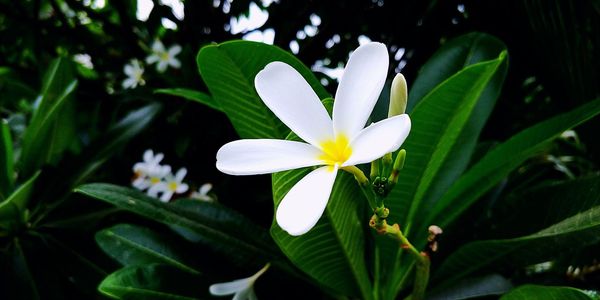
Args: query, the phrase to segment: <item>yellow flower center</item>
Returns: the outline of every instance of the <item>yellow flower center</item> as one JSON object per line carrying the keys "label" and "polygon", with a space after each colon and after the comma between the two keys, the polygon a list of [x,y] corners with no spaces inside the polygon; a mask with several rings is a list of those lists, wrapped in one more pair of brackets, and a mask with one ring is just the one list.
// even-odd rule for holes
{"label": "yellow flower center", "polygon": [[161,60],[166,61],[170,60],[170,58],[168,52],[163,52],[159,54],[159,55],[161,59]]}
{"label": "yellow flower center", "polygon": [[179,185],[175,182],[171,182],[168,184],[168,188],[172,191],[176,191],[178,186]]}
{"label": "yellow flower center", "polygon": [[150,180],[151,184],[156,184],[160,182],[161,181],[160,178],[156,177],[151,177]]}
{"label": "yellow flower center", "polygon": [[335,140],[329,140],[321,143],[321,148],[323,152],[319,157],[325,164],[330,165],[341,165],[349,158],[352,153],[352,149],[349,145],[349,141],[347,137],[342,134],[338,134],[335,138]]}

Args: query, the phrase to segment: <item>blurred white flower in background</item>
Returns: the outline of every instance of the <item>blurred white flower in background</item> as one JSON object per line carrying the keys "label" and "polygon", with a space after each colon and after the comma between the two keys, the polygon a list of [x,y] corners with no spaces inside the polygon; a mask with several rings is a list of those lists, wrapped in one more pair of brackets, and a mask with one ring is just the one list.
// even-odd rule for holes
{"label": "blurred white flower in background", "polygon": [[141,64],[139,60],[135,59],[132,59],[129,64],[125,65],[123,70],[127,77],[122,83],[123,89],[130,89],[135,88],[139,85],[141,86],[145,85],[145,80],[143,79],[144,69]]}
{"label": "blurred white flower in background", "polygon": [[166,175],[161,182],[149,188],[148,195],[154,197],[158,197],[158,193],[162,193],[159,199],[163,202],[167,202],[171,199],[174,194],[180,194],[184,193],[188,191],[189,187],[186,183],[183,183],[183,180],[187,173],[187,168],[180,168],[174,176],[171,172]]}
{"label": "blurred white flower in background", "polygon": [[177,69],[181,67],[181,63],[175,56],[180,53],[182,49],[180,45],[176,44],[173,45],[167,50],[163,44],[160,40],[155,40],[152,46],[152,53],[146,59],[146,64],[152,64],[157,63],[156,68],[158,72],[163,73],[170,66]]}
{"label": "blurred white flower in background", "polygon": [[213,187],[211,183],[205,183],[197,190],[199,191],[193,191],[190,196],[191,198],[205,201],[210,202],[214,201],[214,198],[208,194],[212,188]]}

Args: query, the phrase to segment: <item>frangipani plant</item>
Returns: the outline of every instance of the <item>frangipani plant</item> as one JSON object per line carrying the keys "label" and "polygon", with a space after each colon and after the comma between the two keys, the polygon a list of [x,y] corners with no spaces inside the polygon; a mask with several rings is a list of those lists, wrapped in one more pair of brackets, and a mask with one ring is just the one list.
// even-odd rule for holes
{"label": "frangipani plant", "polygon": [[[234,174],[271,173],[275,216],[268,236],[264,230],[240,216],[228,218],[236,214],[214,203],[180,200],[166,205],[132,190],[106,184],[81,185],[78,191],[166,224],[178,235],[222,253],[240,267],[256,270],[269,261],[273,265],[269,273],[291,274],[293,280],[306,280],[333,297],[369,299],[423,299],[425,295],[450,295],[453,288],[485,295],[506,293],[513,286],[501,276],[481,276],[482,283],[469,287],[469,277],[476,272],[492,273],[499,264],[517,267],[539,262],[575,242],[598,243],[597,201],[563,215],[537,232],[520,232],[517,238],[474,241],[448,247],[457,230],[452,227],[463,214],[525,161],[550,145],[563,132],[597,115],[600,111],[600,102],[595,101],[526,129],[488,151],[475,154],[479,135],[500,92],[507,66],[507,56],[504,45],[493,37],[475,33],[450,41],[425,65],[407,93],[401,76],[392,82],[393,99],[408,99],[406,110],[410,116],[410,133],[407,138],[407,122],[398,122],[389,140],[373,142],[372,156],[348,164],[353,153],[343,153],[334,159],[320,157],[326,148],[321,141],[337,141],[335,120],[352,106],[345,106],[342,92],[333,99],[308,68],[290,54],[276,47],[252,42],[238,41],[206,46],[198,54],[199,71],[210,93],[178,89],[160,91],[193,99],[225,114],[241,138],[255,140],[234,142],[225,146],[217,156],[219,169]],[[296,194],[313,175],[328,181],[310,182],[320,196],[309,217],[279,219],[278,212],[291,199],[303,199]],[[357,100],[357,117],[348,122],[353,137],[366,126],[374,97],[362,97],[360,90],[353,93]],[[127,267],[102,283],[100,290],[109,295],[134,266],[133,262],[122,259]],[[183,275],[197,270],[174,250],[162,251]],[[392,99],[392,105],[383,105],[391,120],[408,120],[401,105]],[[379,92],[380,78],[389,75],[385,73],[365,82],[367,90]],[[528,294],[539,292],[540,287],[527,286],[505,296],[507,300],[523,291]],[[305,111],[321,116],[311,123],[299,121]],[[292,152],[272,147],[283,144],[304,150]],[[343,143],[333,143],[335,149],[354,144],[352,137]],[[359,48],[347,65],[350,70],[361,52]],[[336,171],[352,164],[353,173]],[[279,101],[288,101],[293,109],[279,106]],[[433,253],[436,248],[446,252],[442,258]],[[370,170],[354,165],[371,162]],[[526,249],[535,249],[540,256],[524,253]],[[146,259],[146,263],[157,263],[157,255]],[[338,90],[343,90],[347,81],[344,76]],[[553,247],[539,247],[540,243],[551,243]],[[105,247],[110,236],[103,233]],[[365,49],[381,47],[371,43]],[[295,206],[302,210],[306,202]],[[121,252],[106,250],[117,256]]]}

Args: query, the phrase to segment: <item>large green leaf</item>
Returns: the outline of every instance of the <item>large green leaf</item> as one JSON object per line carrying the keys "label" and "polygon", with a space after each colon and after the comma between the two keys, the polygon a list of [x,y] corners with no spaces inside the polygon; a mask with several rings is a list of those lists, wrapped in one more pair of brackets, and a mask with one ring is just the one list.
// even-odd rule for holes
{"label": "large green leaf", "polygon": [[36,107],[29,125],[25,132],[22,144],[22,152],[20,158],[19,170],[20,176],[28,176],[44,164],[57,161],[64,150],[74,143],[72,138],[69,142],[69,137],[74,135],[72,124],[68,122],[73,118],[73,107],[68,104],[69,100],[77,85],[77,81],[73,79],[71,62],[65,58],[59,58],[53,62],[45,76],[44,83],[40,96],[36,102]]}
{"label": "large green leaf", "polygon": [[[470,65],[484,61],[491,60],[497,58],[500,53],[506,49],[504,43],[495,37],[484,33],[477,32],[473,32],[452,39],[443,44],[421,68],[414,82],[410,87],[407,108],[408,113],[412,112],[413,108],[429,93],[438,85],[459,71]],[[496,83],[502,84],[502,80]],[[492,105],[496,101],[492,99]]]}
{"label": "large green leaf", "polygon": [[328,98],[328,94],[310,70],[291,54],[277,47],[261,43],[245,41],[233,41],[215,45],[204,46],[198,53],[197,60],[199,71],[213,98],[219,105],[230,120],[239,135],[243,138],[285,138],[289,131],[264,104],[257,94],[254,88],[254,78],[259,71],[272,61],[282,61],[294,67],[307,81],[321,99]]}
{"label": "large green leaf", "polygon": [[427,293],[427,300],[451,300],[474,299],[478,299],[484,296],[501,295],[510,290],[513,286],[509,280],[497,274],[488,274],[488,275],[466,278],[449,287],[444,289],[440,289]]}
{"label": "large green leaf", "polygon": [[192,210],[182,204],[169,204],[163,203],[136,190],[110,184],[98,183],[80,185],[75,191],[107,202],[140,215],[167,225],[180,227],[192,232],[197,236],[202,237],[196,241],[203,243],[239,263],[247,263],[264,264],[264,262],[277,259],[279,255],[272,242],[264,231],[242,216],[220,205],[198,201],[196,206],[202,206],[203,209],[196,209]]}
{"label": "large green leaf", "polygon": [[[515,234],[528,234],[542,229],[548,226],[580,212],[584,211],[594,206],[600,205],[600,175],[593,176],[564,181],[558,181],[546,182],[521,192],[515,192],[504,199],[502,207],[504,211],[493,216],[496,221],[495,226],[502,236],[515,236]],[[569,202],[564,200],[569,198]]]}
{"label": "large green leaf", "polygon": [[[480,93],[466,123],[462,127],[453,146],[449,150],[440,166],[435,171],[434,177],[426,190],[422,200],[419,208],[410,207],[419,215],[423,210],[427,210],[439,199],[464,171],[471,160],[481,132],[494,107],[501,90],[508,67],[508,60],[504,60],[486,84],[484,89]],[[422,68],[415,82],[411,87],[409,104],[415,105],[424,99],[428,101],[440,103],[434,99],[436,94],[427,95],[439,84],[456,73],[469,66],[480,62],[497,58],[507,48],[502,42],[493,36],[481,33],[470,33],[451,40],[433,55]],[[417,110],[418,116],[410,116],[414,118],[432,116],[427,113],[421,114]],[[427,143],[432,142],[424,137],[420,142]],[[452,97],[437,92],[440,97]],[[407,221],[413,223],[412,217],[408,216]],[[422,106],[419,110],[427,109]]]}
{"label": "large green leaf", "polygon": [[[416,214],[419,210],[422,201],[434,182],[446,160],[450,159],[449,155],[453,150],[463,145],[457,144],[459,136],[467,123],[475,105],[490,80],[505,59],[504,53],[498,59],[473,65],[466,68],[439,85],[421,101],[411,114],[412,129],[410,134],[403,146],[407,151],[409,157],[400,176],[396,190],[398,199],[410,199],[408,214],[405,218],[398,219],[404,226],[404,231],[409,234]],[[406,210],[394,199],[396,194],[390,196],[392,201],[389,205],[391,211],[402,212]]]}
{"label": "large green leaf", "polygon": [[[464,145],[461,140],[461,136],[470,120],[473,110],[489,82],[503,64],[506,56],[504,52],[497,59],[472,65],[457,73],[439,85],[424,98],[411,113],[412,127],[410,135],[402,146],[407,152],[407,159],[396,186],[388,198],[386,204],[390,210],[390,219],[392,223],[399,223],[407,235],[413,228],[417,230],[410,240],[419,245],[419,240],[425,240],[427,234],[426,230],[422,230],[420,220],[422,214],[428,211],[431,203],[424,201],[435,184],[447,183],[448,179],[440,179],[440,174],[449,175],[442,170],[452,158],[450,154],[459,152]],[[400,288],[399,284],[408,268],[394,266],[390,261],[390,257],[397,257],[391,260],[396,262],[401,261],[399,257],[403,252],[398,251],[397,245],[387,243],[379,246],[384,250],[381,256],[387,258],[387,262],[381,262],[385,266],[392,265],[391,283],[384,284],[389,288],[387,297],[394,297]],[[453,164],[459,169],[464,168],[469,158],[463,158],[461,165]],[[482,121],[479,126],[484,126]]]}
{"label": "large green leaf", "polygon": [[0,201],[5,200],[12,191],[14,187],[13,149],[12,137],[10,131],[8,123],[6,120],[2,119],[0,122]]}
{"label": "large green leaf", "polygon": [[158,263],[170,265],[192,273],[200,273],[192,267],[175,243],[173,241],[147,228],[128,224],[119,224],[109,228],[97,232],[95,237],[96,241],[103,251],[123,265],[138,265],[154,263]]}
{"label": "large green leaf", "polygon": [[[370,284],[364,257],[365,242],[364,237],[367,219],[360,212],[366,200],[361,197],[361,193],[354,178],[344,172],[339,172],[324,215],[314,228],[304,235],[294,237],[285,232],[274,221],[271,228],[271,234],[279,246],[286,255],[295,265],[324,286],[338,293],[345,295],[359,296],[363,299],[372,299]],[[311,170],[304,169],[277,173],[273,175],[273,188],[275,207],[279,205],[283,197],[295,183]]]}
{"label": "large green leaf", "polygon": [[600,111],[600,98],[581,106],[573,110],[537,124],[519,133],[493,149],[471,168],[453,185],[436,205],[428,216],[426,224],[437,224],[442,227],[450,223],[475,202],[481,196],[504,178],[528,158],[540,152],[555,138],[568,129],[576,126],[596,116]]}
{"label": "large green leaf", "polygon": [[461,247],[446,259],[434,275],[434,280],[444,280],[445,285],[451,285],[455,280],[478,270],[492,265],[504,268],[515,268],[545,261],[567,249],[571,249],[574,245],[583,246],[600,242],[600,206],[595,206],[531,235],[510,239],[475,241]]}
{"label": "large green leaf", "polygon": [[594,300],[595,298],[591,297],[583,291],[570,287],[551,286],[529,285],[523,285],[511,291],[500,298],[502,300],[561,300],[565,299],[574,300]]}
{"label": "large green leaf", "polygon": [[213,98],[209,95],[203,92],[190,89],[182,88],[173,88],[169,89],[159,89],[155,90],[155,93],[171,95],[180,97],[203,104],[209,107],[218,111],[222,111],[220,104]]}
{"label": "large green leaf", "polygon": [[151,264],[149,265],[129,266],[115,272],[106,277],[100,284],[98,289],[102,294],[115,299],[139,299],[141,300],[152,299],[188,300],[199,299],[199,295],[205,295],[207,290],[206,286],[201,284],[200,277],[168,265]]}

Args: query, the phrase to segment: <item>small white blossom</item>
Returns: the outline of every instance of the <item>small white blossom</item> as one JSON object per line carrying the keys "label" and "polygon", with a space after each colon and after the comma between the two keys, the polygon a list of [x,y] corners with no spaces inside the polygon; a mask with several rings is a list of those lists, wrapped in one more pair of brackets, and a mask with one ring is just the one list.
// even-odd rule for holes
{"label": "small white blossom", "polygon": [[212,295],[217,296],[234,295],[232,299],[235,300],[257,300],[257,297],[254,291],[253,287],[256,280],[269,268],[270,264],[269,263],[255,274],[251,277],[235,280],[230,282],[220,283],[214,284],[209,287],[209,291]]}
{"label": "small white blossom", "polygon": [[153,186],[148,189],[148,195],[153,197],[157,197],[159,193],[163,193],[162,194],[159,199],[163,202],[168,202],[174,194],[181,194],[187,192],[188,188],[189,188],[187,184],[182,182],[187,173],[187,168],[182,168],[177,171],[175,175],[170,173],[165,176],[164,180]]}
{"label": "small white blossom", "polygon": [[141,86],[145,85],[145,80],[143,79],[144,69],[141,64],[139,60],[135,59],[132,59],[129,64],[125,65],[123,70],[127,77],[122,83],[122,87],[125,89],[135,88],[139,85]]}
{"label": "small white blossom", "polygon": [[132,184],[134,187],[142,191],[156,185],[160,183],[166,175],[170,173],[171,167],[167,165],[160,165],[160,161],[165,157],[162,153],[157,153],[155,156],[154,153],[150,148],[144,152],[143,158],[143,162],[136,163],[133,167],[133,170],[135,174],[135,178]]}
{"label": "small white blossom", "polygon": [[205,201],[210,202],[214,201],[213,197],[209,196],[208,194],[212,188],[212,184],[210,183],[205,183],[197,190],[199,191],[193,191],[191,195],[190,196],[191,198]]}
{"label": "small white blossom", "polygon": [[181,67],[181,63],[175,56],[180,53],[182,49],[180,45],[176,44],[172,46],[167,50],[165,48],[162,42],[156,39],[152,46],[152,53],[146,59],[146,63],[149,64],[157,63],[156,68],[158,72],[163,73],[170,66],[177,69]]}

